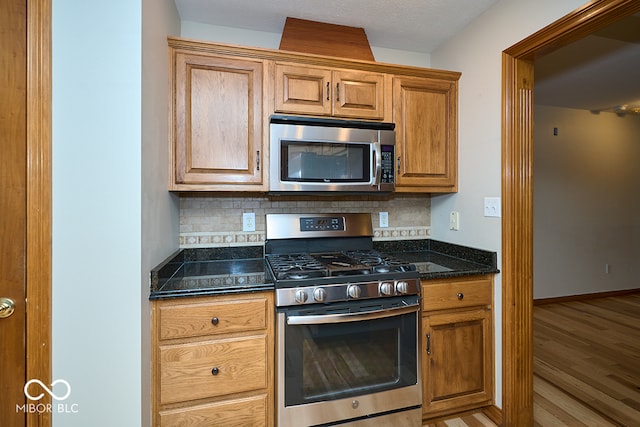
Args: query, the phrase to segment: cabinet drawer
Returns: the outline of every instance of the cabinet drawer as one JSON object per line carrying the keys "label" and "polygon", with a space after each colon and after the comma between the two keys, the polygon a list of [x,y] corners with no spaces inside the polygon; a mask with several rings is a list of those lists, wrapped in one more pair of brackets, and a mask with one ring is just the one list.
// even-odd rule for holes
{"label": "cabinet drawer", "polygon": [[161,427],[190,426],[223,426],[227,427],[264,426],[268,425],[267,420],[267,395],[263,394],[247,398],[225,401],[211,404],[188,407],[165,411],[161,411],[159,415]]}
{"label": "cabinet drawer", "polygon": [[426,281],[422,283],[422,310],[427,311],[484,305],[490,305],[493,299],[491,280],[483,278],[472,280],[461,280],[432,283]]}
{"label": "cabinet drawer", "polygon": [[199,342],[160,346],[160,399],[162,404],[205,398],[265,388],[267,387],[267,335],[261,335]]}
{"label": "cabinet drawer", "polygon": [[267,310],[268,306],[266,298],[256,298],[239,301],[233,300],[195,304],[168,305],[160,307],[160,340],[217,334],[261,330],[267,328]]}

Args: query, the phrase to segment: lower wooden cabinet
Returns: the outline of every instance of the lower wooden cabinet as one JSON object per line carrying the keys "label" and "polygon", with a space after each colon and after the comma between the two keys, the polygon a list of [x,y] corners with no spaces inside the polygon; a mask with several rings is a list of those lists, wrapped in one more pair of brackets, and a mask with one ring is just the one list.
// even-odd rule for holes
{"label": "lower wooden cabinet", "polygon": [[152,306],[153,334],[153,407],[154,426],[273,426],[274,412],[274,309],[272,292],[188,298],[155,301]]}
{"label": "lower wooden cabinet", "polygon": [[423,420],[491,405],[494,400],[494,380],[493,297],[493,276],[472,277],[442,280],[427,280],[422,282],[422,310],[421,353],[423,384]]}

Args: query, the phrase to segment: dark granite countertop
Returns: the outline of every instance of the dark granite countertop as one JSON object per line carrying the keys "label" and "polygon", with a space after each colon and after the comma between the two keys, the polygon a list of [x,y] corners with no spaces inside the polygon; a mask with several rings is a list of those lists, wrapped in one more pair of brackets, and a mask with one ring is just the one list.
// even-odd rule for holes
{"label": "dark granite countertop", "polygon": [[425,280],[473,275],[499,273],[497,266],[497,256],[496,252],[487,251],[430,239],[425,240],[397,241],[374,242],[374,247],[382,252],[395,255],[409,262],[414,263],[420,272],[420,278]]}
{"label": "dark granite countertop", "polygon": [[246,246],[248,247],[188,249],[180,250],[172,255],[151,271],[151,290],[150,299],[156,299],[191,296],[199,296],[269,290],[273,290],[274,286],[268,274],[265,274],[265,264],[263,252],[263,246]]}
{"label": "dark granite countertop", "polygon": [[[245,247],[183,249],[173,254],[151,271],[151,290],[150,299],[212,295],[245,292],[254,292],[274,289],[274,285],[269,275],[265,273],[265,263],[263,253],[263,246],[249,246]],[[430,279],[498,273],[496,253],[429,239],[419,240],[374,242],[374,249],[394,255],[416,264],[422,279]]]}

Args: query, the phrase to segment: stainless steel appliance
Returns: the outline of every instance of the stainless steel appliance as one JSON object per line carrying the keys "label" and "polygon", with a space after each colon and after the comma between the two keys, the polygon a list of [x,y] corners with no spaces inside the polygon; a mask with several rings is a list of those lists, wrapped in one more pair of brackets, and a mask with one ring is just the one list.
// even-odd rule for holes
{"label": "stainless steel appliance", "polygon": [[418,349],[419,274],[414,265],[373,249],[371,214],[271,214],[266,216],[265,258],[276,289],[277,323],[277,423],[278,427],[329,426],[421,426],[421,400],[422,402]]}
{"label": "stainless steel appliance", "polygon": [[394,161],[395,155],[395,139],[394,124],[362,121],[295,117],[289,116],[272,116],[270,123],[270,180],[269,191],[273,193],[294,192],[318,193],[327,192],[389,192],[395,189]]}

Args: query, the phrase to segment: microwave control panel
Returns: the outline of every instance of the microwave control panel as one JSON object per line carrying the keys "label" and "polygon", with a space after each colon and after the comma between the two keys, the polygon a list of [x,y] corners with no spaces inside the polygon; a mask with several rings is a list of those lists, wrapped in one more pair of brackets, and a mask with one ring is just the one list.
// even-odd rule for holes
{"label": "microwave control panel", "polygon": [[387,183],[394,184],[394,146],[390,145],[382,145],[381,166],[381,183]]}

